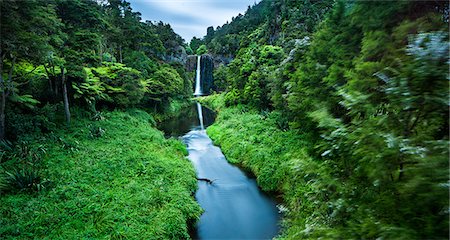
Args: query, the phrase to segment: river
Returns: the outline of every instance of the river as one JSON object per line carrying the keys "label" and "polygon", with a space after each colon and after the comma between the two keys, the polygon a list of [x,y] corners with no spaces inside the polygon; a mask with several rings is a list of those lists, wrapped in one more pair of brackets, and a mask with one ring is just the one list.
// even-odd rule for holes
{"label": "river", "polygon": [[215,113],[197,103],[192,106],[183,110],[179,116],[159,124],[159,128],[165,132],[166,136],[179,137],[186,145],[189,153],[188,157],[195,167],[198,178],[213,180],[213,184],[206,181],[198,181],[198,188],[195,197],[204,212],[197,223],[193,238],[198,239],[270,239],[278,234],[280,217],[275,200],[260,190],[254,178],[248,175],[238,167],[231,164],[227,161],[220,148],[214,145],[204,129],[215,121]]}

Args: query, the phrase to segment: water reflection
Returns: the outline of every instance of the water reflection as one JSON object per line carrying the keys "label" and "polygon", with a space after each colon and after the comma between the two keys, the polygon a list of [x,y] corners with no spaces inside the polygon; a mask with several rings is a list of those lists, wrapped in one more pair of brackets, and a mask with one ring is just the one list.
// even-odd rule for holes
{"label": "water reflection", "polygon": [[196,198],[201,207],[205,210],[196,226],[196,231],[193,237],[197,239],[269,239],[277,235],[279,230],[278,223],[280,218],[275,201],[259,189],[254,178],[248,176],[236,166],[229,164],[219,147],[214,146],[203,127],[202,120],[205,128],[213,123],[215,116],[212,111],[197,104],[197,110],[194,106],[181,114],[179,118],[173,119],[159,127],[172,136],[184,135],[181,138],[186,145],[189,153],[188,157],[192,162],[197,172],[197,177],[212,180],[212,184],[205,181],[198,181],[199,188],[196,193]]}
{"label": "water reflection", "polygon": [[[215,112],[207,108],[202,106],[198,103],[192,105],[181,110],[178,116],[168,119],[158,124],[158,128],[165,133],[166,137],[178,137],[182,136],[192,130],[197,129],[202,129],[201,125],[203,125],[203,128],[206,128],[211,125],[214,121],[216,116]],[[201,111],[203,118],[202,117],[203,123],[201,123],[198,113],[199,107]]]}

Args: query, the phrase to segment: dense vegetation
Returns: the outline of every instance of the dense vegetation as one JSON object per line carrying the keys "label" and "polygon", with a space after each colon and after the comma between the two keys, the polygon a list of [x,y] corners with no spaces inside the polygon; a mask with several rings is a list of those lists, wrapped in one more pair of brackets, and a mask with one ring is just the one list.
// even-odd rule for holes
{"label": "dense vegetation", "polygon": [[210,54],[212,59],[225,63],[214,70],[214,91],[223,92],[202,100],[219,110],[218,121],[207,130],[215,142],[221,145],[229,160],[253,171],[261,188],[282,195],[285,204],[282,238],[345,238],[362,239],[373,238],[430,239],[447,238],[449,233],[449,85],[449,4],[445,1],[376,1],[307,0],[301,1],[263,0],[221,27],[208,27],[206,37],[192,39],[188,47],[167,23],[144,22],[125,0],[8,0],[0,2],[0,214],[0,238],[145,238],[178,239],[188,238],[188,224],[198,219],[201,212],[192,195],[196,185],[194,169],[184,157],[185,147],[175,139],[166,140],[154,127],[155,120],[169,117],[184,106],[192,94],[193,72],[187,72],[182,64],[185,54]]}
{"label": "dense vegetation", "polygon": [[381,3],[374,1],[263,1],[229,23],[217,29],[209,29],[202,42],[214,56],[234,56],[232,63],[215,69],[216,89],[225,91],[213,101],[221,108],[218,120],[208,131],[232,162],[238,162],[254,171],[263,189],[282,192],[288,209],[283,236],[294,239],[303,237],[364,238],[404,238],[408,239],[447,238],[449,233],[448,218],[449,194],[448,131],[448,70],[449,66],[448,3],[437,1],[390,1]]}
{"label": "dense vegetation", "polygon": [[[1,189],[8,194],[0,198],[0,235],[1,239],[18,238],[81,239],[86,238],[179,239],[188,238],[188,223],[194,222],[202,212],[192,196],[196,188],[195,172],[190,162],[184,158],[186,151],[182,143],[175,140],[166,140],[161,132],[149,126],[155,122],[150,115],[140,110],[129,110],[125,112],[116,111],[95,116],[95,120],[87,118],[88,112],[79,112],[70,128],[48,135],[37,142],[23,141],[6,153],[14,159],[5,162],[3,166],[22,164],[39,166],[40,172],[33,169],[21,169],[13,172],[9,171]],[[14,158],[20,159],[18,163]]]}
{"label": "dense vegetation", "polygon": [[[192,93],[192,77],[185,70],[180,58],[184,53],[184,42],[167,23],[141,22],[140,14],[131,10],[130,3],[122,0],[96,1],[92,0],[9,0],[0,2],[1,15],[0,88],[0,239],[48,238],[52,239],[113,238],[189,239],[188,225],[195,222],[202,211],[192,197],[196,187],[195,173],[191,164],[184,158],[185,148],[178,140],[165,140],[161,132],[155,130],[155,121],[169,116],[186,103]],[[140,111],[129,109],[142,108],[151,114]]]}
{"label": "dense vegetation", "polygon": [[32,107],[40,108],[46,104],[53,104],[63,102],[67,123],[70,123],[70,106],[75,105],[85,107],[95,112],[97,108],[120,108],[136,106],[143,106],[161,109],[174,98],[184,98],[191,94],[191,80],[180,61],[174,61],[183,49],[183,40],[171,29],[170,25],[162,23],[142,22],[139,13],[133,12],[128,2],[121,0],[104,1],[100,4],[93,0],[16,1],[12,0],[1,2],[1,66],[0,64],[2,94],[0,114],[0,139],[13,138],[17,135],[15,123],[11,120],[18,113],[29,112]]}

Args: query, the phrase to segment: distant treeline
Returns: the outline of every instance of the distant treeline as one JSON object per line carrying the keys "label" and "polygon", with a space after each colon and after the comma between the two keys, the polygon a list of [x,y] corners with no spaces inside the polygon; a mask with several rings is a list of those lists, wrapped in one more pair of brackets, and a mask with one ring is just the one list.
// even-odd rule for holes
{"label": "distant treeline", "polygon": [[1,101],[0,108],[0,139],[8,138],[14,140],[23,132],[35,131],[39,132],[46,131],[49,112],[60,111],[65,113],[67,123],[70,123],[70,109],[74,106],[90,109],[95,112],[98,107],[123,108],[137,105],[159,110],[173,98],[184,98],[192,92],[190,79],[179,61],[168,61],[184,52],[184,40],[174,32],[169,24],[148,22],[142,22],[138,12],[133,12],[129,2],[122,0],[95,1],[91,0],[9,0],[0,2],[1,14],[1,55],[0,74]]}

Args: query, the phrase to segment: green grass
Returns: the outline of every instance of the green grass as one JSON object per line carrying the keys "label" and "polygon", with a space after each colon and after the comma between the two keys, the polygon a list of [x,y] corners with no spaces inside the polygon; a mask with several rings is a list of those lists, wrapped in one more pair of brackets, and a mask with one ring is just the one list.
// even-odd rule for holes
{"label": "green grass", "polygon": [[[411,191],[412,195],[408,194],[408,187],[414,186],[414,189],[424,190],[416,186],[433,186],[427,178],[416,177],[412,184],[399,183],[397,192],[394,184],[381,188],[357,174],[349,175],[336,163],[346,160],[339,156],[329,157],[320,157],[317,150],[320,145],[310,132],[284,128],[282,115],[276,112],[258,111],[244,105],[225,107],[223,94],[198,99],[201,103],[219,110],[215,123],[207,129],[207,133],[222,150],[229,161],[241,165],[255,174],[259,186],[264,190],[277,192],[282,198],[285,211],[283,218],[283,230],[279,238],[286,239],[370,239],[374,238],[393,239],[408,239],[439,238],[448,226],[445,209],[440,211],[440,216],[434,216],[428,206],[447,206],[444,194],[448,191],[431,187],[426,191]],[[413,220],[423,223],[436,222],[435,226],[425,224],[411,227],[408,222],[414,216]],[[439,171],[428,169],[427,172],[437,178]],[[418,204],[425,206],[423,210],[410,207]],[[427,202],[419,202],[420,197],[431,200]],[[428,198],[428,192],[433,192],[434,197]]]}
{"label": "green grass", "polygon": [[[40,144],[45,148],[45,154],[39,164],[41,177],[52,182],[45,190],[32,194],[22,192],[6,194],[0,197],[0,239],[6,239],[149,239],[188,239],[188,223],[197,220],[201,213],[201,209],[195,201],[193,195],[197,185],[194,168],[185,157],[186,149],[180,141],[172,139],[166,140],[161,132],[153,128],[150,124],[153,120],[147,113],[137,110],[131,110],[127,112],[112,112],[103,114],[104,120],[92,121],[86,118],[75,119],[71,127],[45,138]],[[10,160],[2,165],[9,167],[13,165]]]}
{"label": "green grass", "polygon": [[334,231],[323,224],[327,221],[327,200],[330,189],[338,183],[331,176],[329,168],[309,155],[307,149],[312,147],[307,136],[298,132],[281,130],[278,126],[279,116],[276,112],[266,113],[261,113],[244,106],[225,107],[223,103],[223,94],[199,99],[201,103],[219,110],[216,122],[207,129],[207,133],[213,140],[215,144],[219,145],[229,161],[248,169],[255,174],[258,184],[263,190],[277,193],[282,196],[285,207],[283,222],[283,230],[280,238],[292,239],[326,237],[333,238]]}

